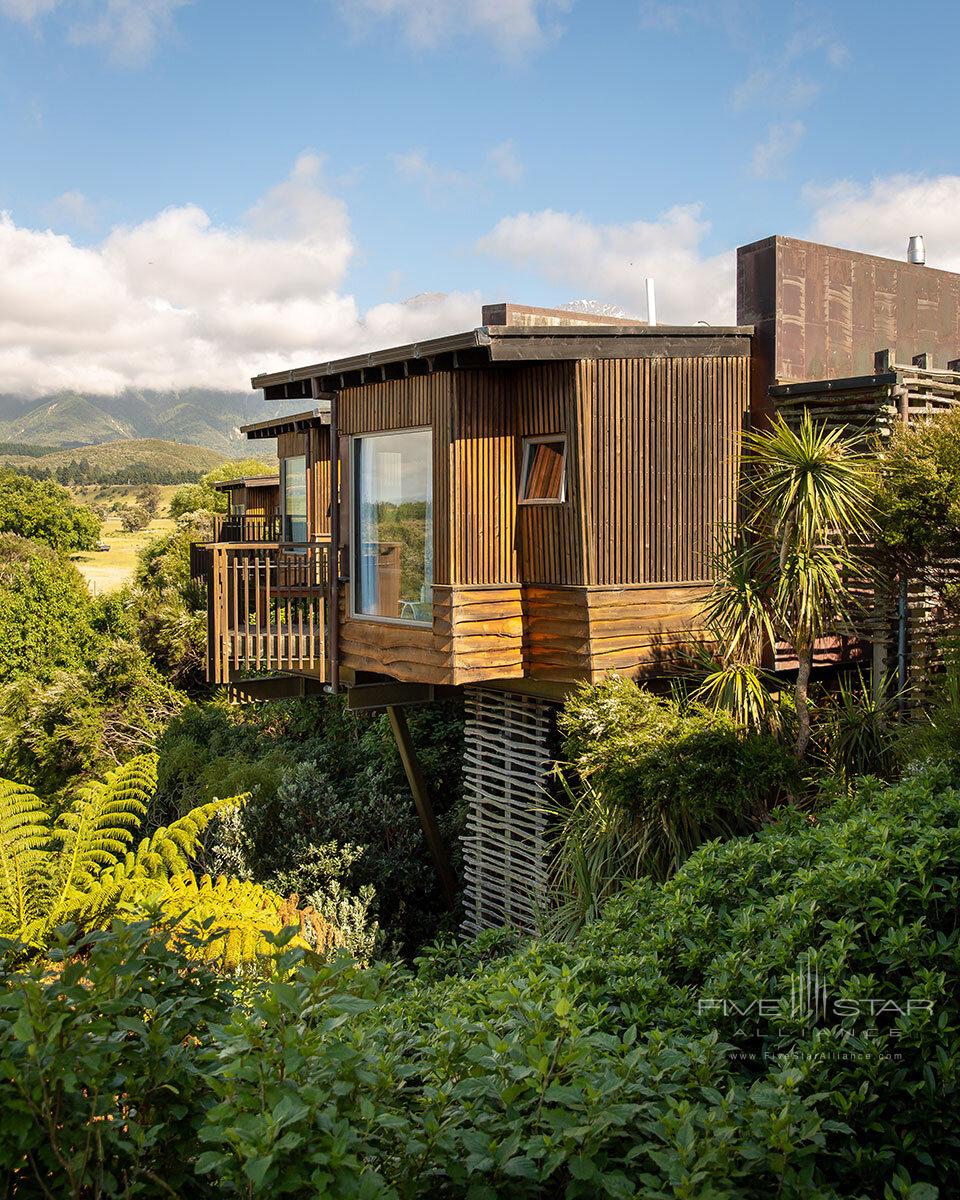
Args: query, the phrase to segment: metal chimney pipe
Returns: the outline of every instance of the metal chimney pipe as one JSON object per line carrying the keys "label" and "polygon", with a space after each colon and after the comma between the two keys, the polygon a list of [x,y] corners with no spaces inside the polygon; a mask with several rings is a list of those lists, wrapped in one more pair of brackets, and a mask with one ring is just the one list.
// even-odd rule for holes
{"label": "metal chimney pipe", "polygon": [[655,290],[655,283],[653,278],[647,277],[645,279],[646,293],[647,319],[649,326],[657,326],[657,320]]}
{"label": "metal chimney pipe", "polygon": [[913,235],[909,237],[907,252],[907,261],[915,265],[925,265],[925,249],[923,235]]}

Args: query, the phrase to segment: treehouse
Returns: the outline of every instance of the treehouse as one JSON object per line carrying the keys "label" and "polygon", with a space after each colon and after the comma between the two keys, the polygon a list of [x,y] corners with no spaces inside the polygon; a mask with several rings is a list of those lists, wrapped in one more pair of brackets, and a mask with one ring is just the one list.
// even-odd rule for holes
{"label": "treehouse", "polygon": [[[403,716],[403,707],[462,689],[468,713],[464,769],[470,812],[465,851],[467,930],[510,922],[529,929],[546,868],[541,786],[555,754],[552,720],[557,701],[575,684],[616,673],[651,682],[671,675],[705,633],[699,613],[719,536],[737,517],[740,433],[789,398],[783,388],[857,370],[882,344],[904,348],[929,335],[926,351],[958,353],[958,277],[781,237],[740,249],[737,267],[738,321],[733,327],[675,326],[507,304],[485,306],[479,326],[464,333],[258,376],[252,386],[291,413],[244,427],[248,440],[277,438],[279,464],[273,512],[250,524],[251,481],[238,481],[236,502],[198,564],[209,589],[208,676],[240,698],[346,690],[351,707],[387,707],[441,877],[451,883]],[[844,659],[857,637],[844,637],[834,660]],[[780,647],[776,666],[789,670],[789,648]]]}

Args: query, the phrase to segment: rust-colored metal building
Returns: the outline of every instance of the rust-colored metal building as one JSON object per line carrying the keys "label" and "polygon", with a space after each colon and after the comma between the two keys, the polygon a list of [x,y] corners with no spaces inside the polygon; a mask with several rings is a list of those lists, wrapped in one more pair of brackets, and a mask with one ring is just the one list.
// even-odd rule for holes
{"label": "rust-colored metal building", "polygon": [[778,236],[740,249],[737,260],[737,325],[676,327],[505,304],[485,307],[478,327],[464,333],[257,377],[253,382],[270,402],[289,402],[293,414],[246,428],[248,438],[278,438],[276,516],[237,538],[217,537],[206,560],[210,610],[209,677],[243,696],[347,689],[350,705],[388,708],[438,862],[443,862],[403,718],[403,707],[463,687],[469,712],[465,769],[471,813],[467,847],[467,927],[531,922],[545,859],[538,787],[550,757],[550,708],[572,684],[615,672],[643,680],[665,676],[703,633],[699,612],[720,530],[736,520],[740,435],[747,422],[759,422],[799,384],[851,380],[873,372],[876,352],[946,364],[960,353],[960,276]]}

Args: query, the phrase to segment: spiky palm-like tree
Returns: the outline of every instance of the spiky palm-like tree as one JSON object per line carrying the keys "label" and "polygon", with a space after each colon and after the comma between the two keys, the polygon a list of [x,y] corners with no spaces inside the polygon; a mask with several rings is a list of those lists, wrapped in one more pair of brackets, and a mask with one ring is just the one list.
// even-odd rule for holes
{"label": "spiky palm-like tree", "polygon": [[266,951],[265,932],[278,932],[287,925],[298,925],[311,943],[325,948],[336,943],[337,933],[316,912],[305,910],[259,885],[245,881],[196,877],[190,869],[204,832],[216,815],[239,802],[235,797],[200,806],[133,845],[156,785],[156,757],[145,754],[110,772],[103,781],[84,783],[66,809],[54,820],[48,804],[30,789],[8,780],[0,780],[0,935],[41,951],[56,927],[71,922],[80,932],[108,926],[115,917],[153,915],[163,924],[204,934],[203,955],[232,968],[255,960]]}
{"label": "spiky palm-like tree", "polygon": [[814,422],[807,412],[794,428],[779,414],[768,428],[744,434],[744,462],[751,476],[744,497],[741,528],[720,553],[716,580],[704,605],[704,615],[720,646],[722,659],[714,677],[701,686],[701,698],[724,702],[734,684],[754,714],[764,712],[756,697],[763,646],[781,639],[791,644],[799,661],[794,693],[797,712],[796,754],[802,758],[810,740],[809,684],[817,641],[850,617],[852,602],[849,579],[863,568],[854,546],[871,531],[872,466],[867,456],[853,452],[844,441],[842,430]]}

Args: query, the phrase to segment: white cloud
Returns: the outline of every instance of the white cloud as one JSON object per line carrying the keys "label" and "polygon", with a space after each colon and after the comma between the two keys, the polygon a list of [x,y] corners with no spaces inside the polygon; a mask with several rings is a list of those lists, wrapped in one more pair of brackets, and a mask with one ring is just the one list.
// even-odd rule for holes
{"label": "white cloud", "polygon": [[516,183],[523,177],[524,167],[511,140],[507,140],[490,149],[476,171],[467,171],[435,163],[420,149],[392,155],[394,167],[399,177],[405,182],[419,186],[427,199],[433,202],[443,200],[452,192],[476,189],[497,181]]}
{"label": "white cloud", "polygon": [[418,184],[430,198],[438,198],[452,189],[457,190],[474,186],[476,180],[466,172],[434,163],[420,150],[392,155],[396,172],[405,182]]}
{"label": "white cloud", "polygon": [[805,131],[803,122],[797,120],[775,124],[769,127],[765,137],[754,146],[751,162],[751,173],[757,178],[769,178],[777,174],[803,138]]}
{"label": "white cloud", "polygon": [[137,65],[150,57],[158,40],[169,33],[172,26],[172,16],[175,10],[188,4],[192,0],[98,0],[91,14],[81,17],[71,30],[71,37],[76,43],[103,45],[115,60],[126,65]]}
{"label": "white cloud", "polygon": [[54,225],[64,224],[81,229],[91,229],[97,222],[97,205],[92,202],[80,191],[70,190],[57,197],[45,207],[44,212],[47,220]]}
{"label": "white cloud", "polygon": [[900,259],[905,257],[907,241],[910,234],[924,234],[928,264],[960,272],[960,222],[956,219],[960,208],[960,175],[944,175],[933,177],[900,174],[875,179],[867,185],[845,181],[826,188],[807,187],[803,195],[814,210],[810,236],[826,243],[854,247],[863,251]]}
{"label": "white cloud", "polygon": [[25,23],[32,22],[52,11],[58,4],[60,0],[0,0],[0,14],[14,20]]}
{"label": "white cloud", "polygon": [[709,230],[700,205],[675,206],[655,221],[597,225],[583,215],[547,210],[504,218],[478,244],[479,250],[530,271],[570,293],[595,294],[601,301],[620,305],[629,315],[645,318],[645,276],[656,279],[659,319],[669,323],[691,323],[701,319],[716,323],[731,323],[735,312],[735,263],[733,254],[705,255],[701,246]]}
{"label": "white cloud", "polygon": [[0,0],[0,14],[23,23],[33,23],[59,9],[69,15],[69,38],[77,44],[94,44],[104,46],[116,61],[125,65],[137,65],[149,58],[158,40],[171,31],[173,12],[193,0]]}
{"label": "white cloud", "polygon": [[558,19],[570,8],[572,0],[339,0],[338,6],[343,16],[358,33],[367,33],[378,21],[391,20],[399,24],[408,42],[419,49],[434,49],[458,34],[480,35],[490,41],[502,57],[515,60],[536,49],[549,38],[559,33]]}
{"label": "white cloud", "polygon": [[524,166],[516,151],[512,139],[508,139],[488,152],[487,159],[496,174],[510,183],[518,183],[524,173]]}
{"label": "white cloud", "polygon": [[382,304],[362,317],[353,297],[341,290],[354,247],[345,206],[324,190],[320,158],[305,154],[285,181],[265,194],[238,227],[217,226],[200,206],[188,205],[167,209],[140,224],[115,228],[99,245],[84,248],[63,234],[19,227],[9,213],[0,214],[0,376],[4,390],[37,393],[65,387],[110,392],[126,386],[160,388],[193,385],[242,389],[252,374],[443,332],[472,326],[479,318],[479,297],[461,294],[433,296],[410,303]]}

